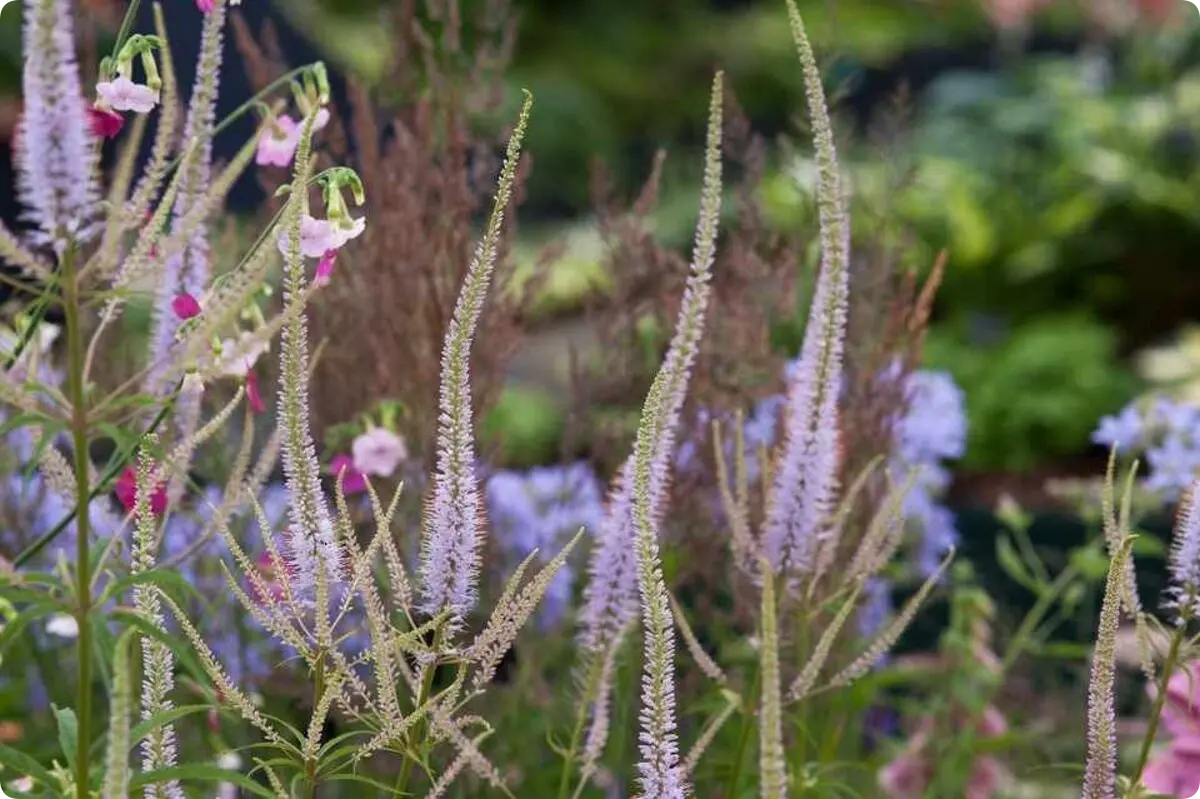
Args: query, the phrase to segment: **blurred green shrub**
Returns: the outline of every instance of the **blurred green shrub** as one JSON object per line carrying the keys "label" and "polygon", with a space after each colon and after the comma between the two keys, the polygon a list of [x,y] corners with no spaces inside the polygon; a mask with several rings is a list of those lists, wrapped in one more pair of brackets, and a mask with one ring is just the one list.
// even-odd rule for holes
{"label": "blurred green shrub", "polygon": [[501,391],[496,403],[483,419],[480,428],[481,452],[495,454],[495,461],[511,468],[526,467],[553,462],[557,456],[565,422],[563,410],[554,397],[541,390],[519,386],[508,386]]}
{"label": "blurred green shrub", "polygon": [[988,347],[968,342],[967,337],[941,329],[932,330],[926,345],[927,364],[950,372],[966,393],[969,423],[969,441],[963,466],[978,470],[1029,470],[1048,457],[1076,455],[1088,447],[1089,437],[1099,418],[1134,397],[1138,384],[1134,374],[1116,358],[1114,331],[1096,322],[1070,315],[1042,319],[1014,328],[1009,335]]}

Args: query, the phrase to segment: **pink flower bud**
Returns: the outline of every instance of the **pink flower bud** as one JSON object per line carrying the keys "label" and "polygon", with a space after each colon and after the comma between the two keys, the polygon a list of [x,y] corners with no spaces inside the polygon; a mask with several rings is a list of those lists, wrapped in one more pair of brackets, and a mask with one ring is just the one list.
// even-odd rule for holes
{"label": "pink flower bud", "polygon": [[181,320],[188,320],[198,316],[201,312],[201,307],[198,301],[190,294],[185,292],[178,295],[173,299],[171,304],[173,312]]}

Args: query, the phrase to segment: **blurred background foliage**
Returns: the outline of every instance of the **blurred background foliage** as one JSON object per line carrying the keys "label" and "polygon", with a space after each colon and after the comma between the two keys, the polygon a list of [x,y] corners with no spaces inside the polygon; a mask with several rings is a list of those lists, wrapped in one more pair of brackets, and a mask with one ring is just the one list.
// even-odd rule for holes
{"label": "blurred background foliage", "polygon": [[[893,234],[904,237],[909,265],[926,270],[943,247],[950,261],[937,304],[928,354],[930,364],[950,370],[970,398],[971,440],[964,466],[978,472],[1028,472],[1054,468],[1088,452],[1088,435],[1098,417],[1123,405],[1141,386],[1133,365],[1138,351],[1170,341],[1200,309],[1200,283],[1192,261],[1200,246],[1200,25],[1188,5],[1160,0],[1084,3],[1067,0],[814,0],[801,4],[837,104],[859,240]],[[811,230],[813,169],[802,148],[798,117],[803,105],[785,20],[772,0],[647,0],[643,2],[516,0],[517,39],[505,85],[513,103],[521,86],[533,90],[538,106],[528,143],[534,166],[526,186],[516,253],[518,282],[547,241],[564,244],[535,306],[534,321],[554,336],[588,296],[607,291],[602,244],[595,234],[589,185],[592,164],[603,164],[620,191],[630,192],[644,180],[658,147],[670,149],[651,226],[664,245],[685,248],[692,224],[703,107],[712,68],[723,68],[745,114],[772,145],[768,173],[759,188],[771,223],[781,230]],[[314,52],[368,83],[383,81],[394,48],[378,18],[382,6],[419,0],[255,0],[239,13],[281,21],[285,48],[297,60]],[[555,396],[562,369],[550,379],[520,380],[501,402],[489,430],[507,429],[502,448],[514,462],[536,462],[552,452],[564,420]],[[0,23],[0,96],[16,98],[19,57],[18,15],[7,9]],[[120,11],[114,0],[85,0],[82,11],[104,21]],[[462,0],[463,19],[489,14],[491,0]],[[12,128],[14,100],[0,116],[0,136]],[[785,350],[799,343],[786,333],[778,338]]]}

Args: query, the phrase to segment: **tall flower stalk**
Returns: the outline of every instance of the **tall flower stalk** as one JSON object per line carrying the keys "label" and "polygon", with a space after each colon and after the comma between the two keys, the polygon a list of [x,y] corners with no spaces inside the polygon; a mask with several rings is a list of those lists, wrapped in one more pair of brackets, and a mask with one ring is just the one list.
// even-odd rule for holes
{"label": "tall flower stalk", "polygon": [[[586,784],[604,747],[607,732],[614,659],[641,606],[646,624],[655,624],[654,663],[647,648],[646,668],[655,668],[653,683],[645,683],[649,704],[644,705],[643,723],[656,732],[642,734],[663,737],[653,749],[643,749],[643,786],[647,796],[672,796],[685,783],[678,761],[678,748],[674,741],[673,666],[664,652],[674,650],[670,614],[658,560],[657,539],[681,411],[696,360],[707,312],[721,206],[722,72],[714,76],[709,113],[703,184],[691,266],[672,340],[643,412],[643,424],[636,439],[646,451],[645,474],[639,477],[638,442],[612,484],[607,508],[597,530],[597,543],[591,559],[579,640],[583,651],[584,693],[570,751],[565,761],[559,795],[566,793],[574,758],[582,739],[586,720],[590,715],[580,789]],[[643,493],[638,497],[640,479]]]}
{"label": "tall flower stalk", "polygon": [[842,380],[848,306],[850,230],[831,123],[814,54],[795,2],[787,0],[791,28],[800,59],[812,125],[818,173],[818,201],[821,249],[820,268],[799,360],[789,387],[787,418],[782,450],[775,467],[773,485],[762,536],[766,556],[776,573],[805,574],[812,569],[816,552],[832,531],[827,523],[837,497],[839,459],[837,399]]}
{"label": "tall flower stalk", "polygon": [[511,136],[487,228],[475,252],[445,337],[443,348],[436,461],[431,499],[423,524],[421,558],[421,609],[431,617],[447,609],[455,623],[460,623],[476,604],[480,554],[483,532],[473,430],[470,370],[470,352],[486,295],[496,264],[506,211],[515,185],[522,143],[533,99],[527,93],[518,125]]}
{"label": "tall flower stalk", "polygon": [[38,0],[25,4],[23,42],[25,64],[23,74],[24,114],[17,132],[18,195],[30,219],[37,224],[37,242],[52,245],[61,258],[71,243],[84,243],[90,236],[98,208],[99,190],[95,167],[95,143],[84,113],[86,108],[75,51],[73,0]]}

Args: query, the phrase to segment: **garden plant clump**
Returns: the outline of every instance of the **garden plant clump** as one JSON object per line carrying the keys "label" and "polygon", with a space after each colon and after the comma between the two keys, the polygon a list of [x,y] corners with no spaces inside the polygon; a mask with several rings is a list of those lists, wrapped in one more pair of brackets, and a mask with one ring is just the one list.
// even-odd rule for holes
{"label": "garden plant clump", "polygon": [[[228,0],[152,5],[153,28],[140,32],[137,1],[95,70],[80,68],[73,0],[25,0],[23,110],[15,139],[22,226],[0,227],[7,282],[29,300],[4,331],[0,591],[0,785],[6,795],[45,797],[354,797],[363,796],[732,797],[1081,795],[1085,798],[1183,796],[1200,787],[1197,619],[1200,614],[1200,410],[1161,396],[1102,420],[1093,438],[1113,451],[1103,482],[1063,486],[1061,494],[1091,508],[1098,533],[1057,564],[1041,556],[1022,508],[1005,503],[996,560],[1035,601],[1010,632],[968,563],[955,559],[961,536],[945,496],[968,441],[968,400],[950,374],[922,365],[924,339],[946,256],[922,276],[852,224],[854,201],[813,46],[795,0],[774,9],[794,43],[812,143],[813,243],[768,231],[761,204],[763,141],[750,136],[721,70],[712,78],[691,257],[668,250],[640,223],[656,199],[662,156],[631,214],[605,208],[600,222],[622,302],[643,303],[642,278],[656,286],[649,307],[617,309],[606,332],[628,374],[602,374],[604,361],[574,364],[574,388],[604,385],[641,409],[561,462],[522,469],[496,461],[476,437],[531,306],[511,268],[514,207],[528,168],[523,148],[538,113],[526,91],[500,159],[474,126],[503,107],[495,74],[513,43],[500,1],[465,28],[456,2],[430,2],[424,15],[398,13],[398,88],[418,98],[384,114],[379,93],[354,83],[347,117],[324,62],[277,70]],[[1069,727],[1080,734],[1066,780],[1024,776],[1015,702],[1026,660],[1063,652],[1056,635],[1094,599],[1100,622],[1072,663],[1089,671]],[[1138,523],[1173,502],[1179,506],[1163,616],[1152,614],[1138,590]],[[803,301],[794,359],[777,358],[754,307],[762,280]],[[250,169],[270,195],[253,235],[227,235],[229,193]],[[218,111],[228,27],[250,65],[256,93],[223,118]],[[1117,716],[1123,646],[1149,693],[1145,725],[1126,737]],[[170,18],[198,21],[195,81],[188,93],[178,85]],[[930,653],[900,646],[919,615],[942,599],[950,614]],[[228,160],[217,159],[213,144],[250,118],[256,125]],[[147,336],[131,335],[131,318],[149,311]],[[1128,458],[1143,451],[1151,465],[1144,481]],[[725,215],[727,184],[738,185],[736,215]],[[475,61],[464,57],[463,30],[475,34]]]}

